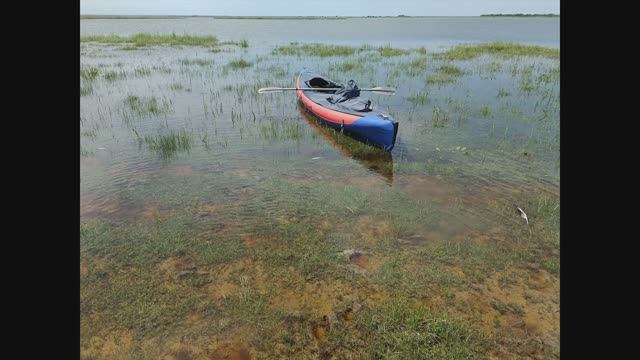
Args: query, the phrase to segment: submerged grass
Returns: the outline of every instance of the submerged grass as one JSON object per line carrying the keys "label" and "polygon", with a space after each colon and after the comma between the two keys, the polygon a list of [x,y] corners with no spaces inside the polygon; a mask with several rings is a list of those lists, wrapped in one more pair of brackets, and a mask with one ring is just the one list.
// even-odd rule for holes
{"label": "submerged grass", "polygon": [[295,55],[299,56],[303,55],[323,57],[336,56],[350,56],[360,52],[376,52],[383,57],[390,57],[408,54],[411,53],[411,50],[394,48],[388,44],[384,46],[375,47],[370,45],[364,45],[360,47],[356,47],[340,45],[333,45],[317,43],[308,43],[304,44],[292,43],[292,44],[275,48],[271,53],[275,55]]}
{"label": "submerged grass", "polygon": [[413,95],[407,98],[410,102],[416,105],[422,105],[426,104],[429,100],[428,93],[426,92],[420,92],[418,93]]}
{"label": "submerged grass", "polygon": [[156,136],[146,135],[141,139],[147,145],[149,149],[159,154],[162,158],[167,159],[171,158],[181,151],[190,151],[192,140],[191,134],[184,131],[172,132],[169,134]]}
{"label": "submerged grass", "polygon": [[213,65],[213,61],[212,60],[202,59],[182,59],[179,63],[185,66],[195,65],[200,66],[208,66]]}
{"label": "submerged grass", "polygon": [[244,39],[243,39],[239,41],[225,41],[218,44],[223,45],[234,45],[238,46],[242,48],[248,48],[249,46],[248,40]]}
{"label": "submerged grass", "polygon": [[267,121],[262,121],[259,126],[259,132],[263,138],[273,141],[278,140],[293,140],[300,141],[304,136],[304,131],[302,125],[297,121],[289,119],[283,121],[279,120]]}
{"label": "submerged grass", "polygon": [[80,72],[80,78],[88,81],[92,81],[95,80],[98,76],[100,72],[98,68],[93,66],[89,67],[81,67]]}
{"label": "submerged grass", "polygon": [[357,327],[371,337],[373,346],[371,350],[370,358],[379,359],[451,359],[474,358],[480,357],[489,345],[488,338],[478,330],[460,321],[441,315],[435,315],[423,307],[417,306],[404,299],[400,298],[385,303],[365,311],[362,318],[358,320]]}
{"label": "submerged grass", "polygon": [[469,60],[485,54],[490,55],[504,57],[508,58],[521,56],[538,57],[544,57],[552,59],[559,59],[560,53],[558,49],[548,48],[537,46],[519,44],[507,42],[493,42],[476,45],[463,45],[457,46],[437,55],[438,57],[442,57],[448,60]]}
{"label": "submerged grass", "polygon": [[247,68],[252,66],[252,63],[247,61],[243,59],[236,59],[238,60],[233,60],[229,62],[226,66],[234,70],[242,69]]}
{"label": "submerged grass", "polygon": [[316,43],[312,43],[300,45],[296,43],[293,43],[287,46],[281,46],[274,49],[272,53],[275,55],[303,55],[324,57],[333,56],[349,56],[355,54],[357,50],[357,48],[349,46],[331,45]]}
{"label": "submerged grass", "polygon": [[[205,124],[197,123],[196,116],[169,117],[161,136],[148,130],[165,124],[156,118],[140,126],[139,144],[167,158],[196,146],[194,157],[159,162],[143,150],[144,170],[124,158],[111,170],[141,170],[116,179],[104,173],[117,192],[95,186],[94,212],[81,222],[81,318],[83,358],[119,357],[107,351],[132,349],[124,358],[218,358],[220,345],[241,337],[250,356],[257,358],[385,358],[394,359],[516,357],[527,341],[555,337],[554,331],[534,329],[522,336],[516,326],[504,326],[509,345],[487,341],[493,330],[483,328],[495,314],[473,307],[472,301],[490,301],[500,321],[521,321],[524,315],[538,317],[535,305],[496,298],[483,281],[499,270],[525,267],[530,262],[554,281],[559,277],[559,261],[550,255],[559,245],[559,199],[553,194],[516,202],[528,212],[533,236],[517,214],[490,213],[511,195],[501,195],[498,181],[483,185],[465,179],[474,177],[467,167],[477,165],[457,158],[447,141],[466,141],[448,137],[454,128],[441,130],[458,111],[482,112],[486,98],[462,100],[456,89],[426,91],[420,86],[430,58],[413,53],[416,59],[385,60],[377,69],[392,65],[419,73],[417,88],[407,86],[399,105],[390,100],[398,119],[406,118],[406,111],[425,121],[414,121],[402,132],[392,159],[374,162],[377,151],[330,128],[321,139],[292,111],[290,97],[248,97],[247,93],[272,81],[290,75],[286,60],[270,58],[250,71],[234,73],[220,82],[207,79],[201,101],[199,77],[167,77],[159,93],[193,87],[195,94],[177,94],[190,99],[175,106],[205,105],[205,112],[224,107],[225,115]],[[158,114],[173,103],[154,97],[130,96],[123,101],[116,91],[113,102],[128,114]],[[104,114],[82,111],[82,142],[109,139],[109,126],[95,130],[89,125]],[[333,59],[335,71],[357,71],[370,63],[370,55],[383,59],[376,47],[359,59]],[[462,70],[452,65],[437,65],[435,74],[450,80],[462,75]],[[92,76],[88,66],[80,73],[83,89],[104,75],[103,67]],[[381,167],[402,175],[388,189],[379,176]],[[482,235],[478,238],[449,232],[449,227],[461,223]],[[251,156],[237,156],[238,147],[216,148],[216,141],[238,141]],[[477,217],[493,224],[499,236],[485,238],[484,229],[475,223]],[[114,329],[130,331],[131,338],[96,343],[115,334]],[[531,81],[553,85],[557,74],[549,71]],[[501,94],[499,87],[518,92],[518,83],[488,88],[487,95]],[[425,104],[433,99],[435,109],[401,109],[409,103]],[[344,256],[345,249],[361,249],[365,255],[354,260]],[[558,294],[548,294],[529,288],[534,297],[555,300]],[[455,304],[467,295],[471,305],[456,313]],[[502,236],[502,231],[520,226],[527,237],[517,233]],[[83,107],[103,98],[103,87]],[[201,156],[199,143],[212,149],[208,156]],[[496,185],[487,202],[483,190]],[[494,179],[489,166],[480,173]],[[514,283],[513,276],[504,281],[504,289]],[[427,130],[419,141],[418,125]],[[202,129],[202,133],[190,133],[183,128]],[[83,182],[91,168],[83,166]],[[502,165],[511,174],[521,170]],[[106,194],[116,199],[102,204]],[[538,351],[524,356],[542,357]],[[471,148],[480,144],[460,143]],[[130,76],[136,67],[128,66]]]}
{"label": "submerged grass", "polygon": [[171,104],[167,101],[159,102],[156,97],[141,97],[133,95],[129,95],[124,101],[128,108],[134,112],[139,115],[156,115],[173,111]]}
{"label": "submerged grass", "polygon": [[109,71],[104,72],[103,77],[105,80],[110,81],[114,81],[126,78],[127,76],[126,72],[124,71],[109,70]]}
{"label": "submerged grass", "polygon": [[331,65],[330,69],[344,72],[358,70],[356,71],[360,71],[364,70],[364,64],[361,58],[357,60],[343,62],[339,64],[337,64]]}
{"label": "submerged grass", "polygon": [[377,50],[381,56],[386,57],[390,57],[404,55],[408,54],[411,52],[410,50],[394,48],[388,44],[384,46],[382,46],[377,48]]}
{"label": "submerged grass", "polygon": [[437,70],[442,74],[453,77],[462,76],[463,72],[460,68],[454,65],[448,64],[447,64],[440,66]]}
{"label": "submerged grass", "polygon": [[89,35],[81,36],[80,42],[95,42],[109,44],[133,44],[139,47],[143,46],[166,45],[170,45],[175,46],[179,45],[196,46],[214,46],[218,44],[218,39],[214,36],[179,35],[173,33],[169,35],[163,34],[137,33],[129,36],[111,35]]}
{"label": "submerged grass", "polygon": [[412,76],[419,75],[426,73],[427,69],[427,57],[421,57],[407,62],[401,63],[397,65],[396,70],[399,74],[401,73],[405,73]]}
{"label": "submerged grass", "polygon": [[464,73],[460,68],[454,65],[450,64],[444,64],[437,69],[437,73],[427,75],[426,80],[427,84],[444,84],[453,82],[459,77],[463,75]]}

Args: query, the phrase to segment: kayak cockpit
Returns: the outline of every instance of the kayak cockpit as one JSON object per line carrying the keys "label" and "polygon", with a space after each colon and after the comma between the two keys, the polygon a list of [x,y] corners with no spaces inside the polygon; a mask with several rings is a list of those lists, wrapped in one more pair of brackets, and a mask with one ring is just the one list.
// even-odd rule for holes
{"label": "kayak cockpit", "polygon": [[[340,85],[332,81],[322,77],[316,76],[304,82],[310,88],[321,89],[326,88],[331,89],[340,88]],[[337,90],[328,90],[320,92],[323,94],[334,94]]]}

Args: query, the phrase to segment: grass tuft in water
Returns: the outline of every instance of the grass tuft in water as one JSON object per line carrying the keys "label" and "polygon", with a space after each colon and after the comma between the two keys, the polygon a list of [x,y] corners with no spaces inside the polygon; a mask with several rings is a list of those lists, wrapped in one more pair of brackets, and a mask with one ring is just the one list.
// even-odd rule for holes
{"label": "grass tuft in water", "polygon": [[218,44],[218,39],[214,36],[179,35],[174,33],[169,35],[163,34],[138,33],[129,36],[109,35],[89,35],[81,36],[80,42],[95,42],[109,44],[133,44],[137,46],[169,45],[208,46],[214,46]]}
{"label": "grass tuft in water", "polygon": [[275,48],[272,53],[275,55],[304,55],[324,57],[333,56],[349,56],[355,54],[358,48],[347,46],[322,44],[316,43],[312,43],[300,45],[293,43],[292,44]]}
{"label": "grass tuft in water", "polygon": [[404,55],[408,54],[411,52],[410,50],[394,48],[387,44],[387,45],[380,47],[377,49],[381,56],[386,57],[390,57]]}
{"label": "grass tuft in water", "polygon": [[433,126],[437,128],[441,128],[445,127],[449,120],[449,114],[441,109],[440,107],[436,105],[433,110],[432,116],[432,120]]}
{"label": "grass tuft in water", "polygon": [[420,92],[407,98],[410,102],[416,105],[422,105],[426,104],[429,100],[427,92]]}
{"label": "grass tuft in water", "polygon": [[491,115],[491,111],[489,106],[487,105],[483,105],[480,109],[480,115],[484,118],[486,118],[490,116]]}
{"label": "grass tuft in water", "polygon": [[115,81],[121,79],[123,79],[127,77],[126,72],[122,71],[119,71],[112,70],[108,71],[103,74],[103,78],[108,81]]}
{"label": "grass tuft in water", "polygon": [[438,71],[443,74],[453,77],[462,76],[463,72],[460,68],[450,64],[446,64],[439,67]]}
{"label": "grass tuft in water", "polygon": [[500,88],[497,95],[498,98],[502,97],[506,97],[511,95],[507,90]]}
{"label": "grass tuft in water", "polygon": [[192,141],[191,135],[183,131],[177,132],[178,133],[173,132],[167,135],[154,136],[146,135],[144,136],[143,140],[147,145],[149,149],[159,154],[163,158],[167,159],[172,157],[181,151],[189,151],[191,147]]}
{"label": "grass tuft in water", "polygon": [[483,354],[488,344],[488,339],[478,330],[460,321],[450,318],[445,315],[435,315],[425,308],[420,306],[416,306],[407,300],[399,298],[366,310],[356,324],[359,329],[373,338],[371,358],[418,359],[451,359],[476,358]]}
{"label": "grass tuft in water", "polygon": [[182,59],[179,63],[185,66],[195,65],[200,66],[208,66],[213,65],[213,61],[204,59]]}
{"label": "grass tuft in water", "polygon": [[93,81],[94,80],[98,77],[99,73],[99,69],[96,67],[92,67],[84,68],[86,67],[81,67],[80,72],[80,77],[85,80],[89,81]]}
{"label": "grass tuft in water", "polygon": [[251,62],[248,62],[243,59],[237,59],[239,60],[234,60],[228,63],[227,66],[232,69],[235,70],[247,68],[253,65],[252,64]]}
{"label": "grass tuft in water", "polygon": [[346,61],[338,65],[332,65],[331,68],[333,70],[338,70],[344,72],[356,70],[360,71],[364,70],[364,65],[362,59],[351,61]]}
{"label": "grass tuft in water", "polygon": [[521,56],[540,57],[544,57],[552,59],[559,59],[560,54],[558,49],[547,48],[539,46],[525,45],[506,42],[493,42],[476,45],[461,45],[450,49],[438,55],[438,57],[442,57],[448,60],[469,60],[485,54],[490,55],[504,57],[508,58]]}
{"label": "grass tuft in water", "polygon": [[155,97],[140,97],[133,95],[129,95],[125,100],[125,104],[133,111],[139,115],[147,114],[156,115],[163,113],[167,113],[173,110],[169,102],[164,101],[160,104]]}

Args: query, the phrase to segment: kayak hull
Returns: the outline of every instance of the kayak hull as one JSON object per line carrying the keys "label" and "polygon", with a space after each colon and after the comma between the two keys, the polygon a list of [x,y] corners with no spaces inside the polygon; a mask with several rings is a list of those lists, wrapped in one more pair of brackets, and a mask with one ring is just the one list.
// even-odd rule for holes
{"label": "kayak hull", "polygon": [[[329,108],[328,104],[321,104],[311,99],[306,93],[310,91],[297,90],[296,93],[300,101],[306,109],[320,119],[323,123],[348,135],[362,142],[382,148],[386,151],[390,152],[394,147],[398,129],[398,123],[389,116],[378,112],[372,112],[357,114],[358,112],[349,113]],[[302,88],[307,87],[301,80],[306,71],[302,70],[298,76],[295,84],[297,88]]]}

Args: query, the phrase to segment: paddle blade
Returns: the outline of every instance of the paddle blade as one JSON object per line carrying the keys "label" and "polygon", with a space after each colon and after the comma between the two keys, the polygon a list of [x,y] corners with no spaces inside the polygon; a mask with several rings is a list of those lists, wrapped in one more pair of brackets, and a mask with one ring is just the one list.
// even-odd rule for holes
{"label": "paddle blade", "polygon": [[375,88],[368,89],[366,89],[370,91],[377,94],[390,95],[395,95],[396,91],[397,90],[393,88],[381,87],[373,87]]}
{"label": "paddle blade", "polygon": [[258,93],[260,94],[270,92],[284,91],[285,90],[284,88],[274,87],[264,87],[266,88],[262,88],[258,89]]}

